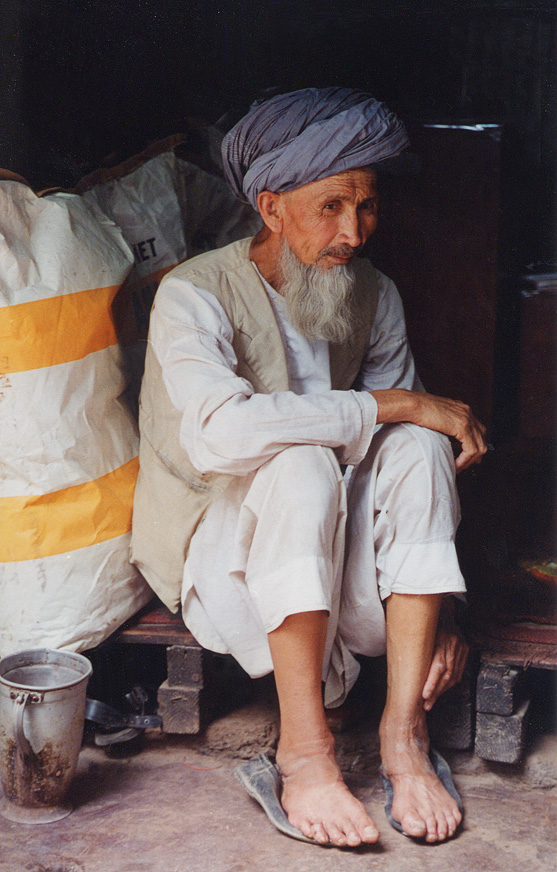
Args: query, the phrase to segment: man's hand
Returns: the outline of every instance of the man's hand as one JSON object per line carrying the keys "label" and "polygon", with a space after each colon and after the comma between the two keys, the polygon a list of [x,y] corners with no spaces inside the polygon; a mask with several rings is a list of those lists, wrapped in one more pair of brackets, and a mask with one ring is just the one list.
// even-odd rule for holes
{"label": "man's hand", "polygon": [[378,404],[377,424],[386,423],[408,422],[443,433],[458,440],[463,448],[456,460],[456,467],[458,471],[480,462],[487,449],[484,437],[486,429],[482,423],[478,421],[468,406],[462,402],[421,392],[398,389],[391,389],[371,392]]}
{"label": "man's hand", "polygon": [[467,660],[469,648],[450,615],[450,606],[447,606],[447,613],[441,613],[436,636],[432,660],[429,672],[422,694],[424,701],[424,709],[427,711],[431,710],[438,697],[461,680]]}

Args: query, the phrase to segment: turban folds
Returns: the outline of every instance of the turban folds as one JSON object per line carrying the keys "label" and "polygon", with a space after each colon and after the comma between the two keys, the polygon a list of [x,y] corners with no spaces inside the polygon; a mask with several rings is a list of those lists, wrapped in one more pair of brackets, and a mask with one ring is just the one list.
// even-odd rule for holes
{"label": "turban folds", "polygon": [[416,157],[406,152],[409,142],[404,125],[387,107],[364,92],[345,88],[310,88],[276,96],[254,106],[225,136],[222,147],[225,174],[237,197],[257,209],[257,195],[265,190],[281,193],[347,170],[371,166],[388,169],[394,172],[410,168]]}

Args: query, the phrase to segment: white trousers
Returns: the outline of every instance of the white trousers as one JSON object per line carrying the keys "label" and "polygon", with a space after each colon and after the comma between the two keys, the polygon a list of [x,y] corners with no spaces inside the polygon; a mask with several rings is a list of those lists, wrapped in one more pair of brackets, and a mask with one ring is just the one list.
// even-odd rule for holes
{"label": "white trousers", "polygon": [[323,670],[326,706],[340,705],[360,671],[355,655],[377,656],[385,652],[385,622],[383,602],[390,594],[458,593],[466,591],[453,544],[459,515],[453,455],[447,437],[411,424],[383,425],[374,436],[366,459],[344,477],[332,449],[301,445],[288,447],[248,476],[235,478],[222,496],[214,502],[192,540],[184,571],[183,610],[185,623],[204,647],[233,655],[254,678],[273,670],[267,634],[281,625],[289,614],[325,609],[330,614]]}

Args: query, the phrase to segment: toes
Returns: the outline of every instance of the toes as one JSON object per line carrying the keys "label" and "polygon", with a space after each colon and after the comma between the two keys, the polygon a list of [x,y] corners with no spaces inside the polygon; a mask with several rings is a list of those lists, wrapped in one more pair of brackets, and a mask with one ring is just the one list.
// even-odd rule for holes
{"label": "toes", "polygon": [[347,838],[345,833],[336,825],[330,825],[328,828],[328,832],[330,841],[337,846],[342,847],[347,844]]}
{"label": "toes", "polygon": [[438,826],[436,817],[432,814],[426,818],[425,822],[427,831],[426,837],[426,841],[431,842],[435,842],[439,840],[438,831]]}
{"label": "toes", "polygon": [[442,815],[437,817],[437,837],[439,841],[444,841],[448,837],[449,831],[449,825],[446,816]]}
{"label": "toes", "polygon": [[351,824],[356,831],[359,837],[361,842],[369,844],[375,843],[379,838],[379,832],[374,822],[369,816],[363,804],[359,803],[356,812],[353,812],[351,818]]}
{"label": "toes", "polygon": [[313,825],[312,831],[312,838],[316,841],[321,844],[327,844],[329,841],[329,836],[326,831],[322,823],[318,823]]}
{"label": "toes", "polygon": [[428,829],[426,824],[418,814],[414,811],[412,811],[403,816],[400,822],[404,832],[411,836],[418,838],[425,838],[428,834]]}
{"label": "toes", "polygon": [[450,807],[437,815],[437,835],[439,841],[443,841],[453,836],[457,829],[462,819],[462,815],[458,806],[454,802],[454,808]]}
{"label": "toes", "polygon": [[458,809],[456,813],[447,815],[448,837],[452,837],[456,831],[462,820],[462,815]]}
{"label": "toes", "polygon": [[302,834],[308,838],[313,839],[314,828],[309,820],[296,821],[288,819],[290,823],[302,832]]}
{"label": "toes", "polygon": [[362,841],[369,844],[375,843],[379,838],[379,832],[375,825],[367,825],[362,832]]}
{"label": "toes", "polygon": [[342,819],[336,822],[332,822],[325,820],[321,825],[314,825],[313,830],[313,838],[321,842],[322,840],[317,836],[322,832],[326,834],[327,840],[339,847],[356,847],[364,843],[373,843],[377,841],[379,837],[379,833],[373,822],[366,816],[364,820],[360,820]]}
{"label": "toes", "polygon": [[345,828],[346,834],[347,844],[352,847],[360,846],[362,840],[355,827],[350,825]]}
{"label": "toes", "polygon": [[435,815],[433,812],[423,815],[414,810],[402,816],[401,825],[404,832],[409,835],[416,838],[424,838],[427,842],[431,843],[445,840],[452,837],[456,831],[462,818],[460,814],[454,817],[451,813]]}

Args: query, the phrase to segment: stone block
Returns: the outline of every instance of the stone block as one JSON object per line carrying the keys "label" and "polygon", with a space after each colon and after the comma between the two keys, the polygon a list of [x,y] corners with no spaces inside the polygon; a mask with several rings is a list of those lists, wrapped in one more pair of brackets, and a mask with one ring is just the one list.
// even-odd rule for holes
{"label": "stone block", "polygon": [[529,718],[530,700],[525,700],[515,713],[505,716],[481,712],[477,713],[476,722],[475,753],[483,759],[496,762],[516,764],[521,760],[525,746]]}
{"label": "stone block", "polygon": [[196,735],[201,729],[205,719],[205,693],[200,687],[179,685],[170,687],[168,679],[160,685],[157,696],[158,702],[158,712],[162,719],[162,730],[166,733]]}
{"label": "stone block", "polygon": [[174,645],[167,648],[167,677],[169,686],[194,686],[201,689],[204,685],[204,662],[206,658],[206,652],[199,646],[190,646]]}
{"label": "stone block", "polygon": [[513,714],[525,697],[525,691],[526,683],[524,670],[499,663],[483,662],[478,675],[476,694],[476,708],[478,712],[506,716]]}

